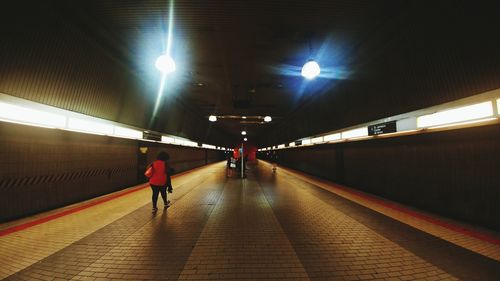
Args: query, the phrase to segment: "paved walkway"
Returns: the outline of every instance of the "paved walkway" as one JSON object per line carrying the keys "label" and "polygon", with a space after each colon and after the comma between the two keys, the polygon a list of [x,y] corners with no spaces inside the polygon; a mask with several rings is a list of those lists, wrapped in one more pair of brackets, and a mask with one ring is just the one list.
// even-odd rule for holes
{"label": "paved walkway", "polygon": [[[5,235],[0,237],[0,277],[9,280],[229,280],[500,280],[500,262],[451,243],[341,197],[290,172],[278,169],[278,173],[272,173],[269,166],[262,162],[257,166],[249,166],[249,174],[247,179],[226,178],[223,163],[214,164],[173,179],[175,190],[171,198],[173,205],[168,209],[151,215],[150,190],[139,186],[132,188],[137,190],[82,210]],[[57,211],[1,226],[0,230],[39,219],[64,210]],[[90,201],[64,209],[78,208]]]}

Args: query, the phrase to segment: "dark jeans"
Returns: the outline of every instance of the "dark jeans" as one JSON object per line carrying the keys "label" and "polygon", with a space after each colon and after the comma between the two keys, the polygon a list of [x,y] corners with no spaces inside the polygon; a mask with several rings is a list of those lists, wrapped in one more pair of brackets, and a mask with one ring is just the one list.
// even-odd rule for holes
{"label": "dark jeans", "polygon": [[159,194],[160,192],[164,202],[165,204],[167,201],[166,186],[163,186],[151,185],[152,193],[152,203],[154,208],[156,208],[157,206],[158,193]]}

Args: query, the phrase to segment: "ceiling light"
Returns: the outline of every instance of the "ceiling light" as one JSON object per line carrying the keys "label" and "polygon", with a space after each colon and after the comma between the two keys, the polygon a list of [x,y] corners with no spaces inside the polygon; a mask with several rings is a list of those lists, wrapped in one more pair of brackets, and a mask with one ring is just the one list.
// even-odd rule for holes
{"label": "ceiling light", "polygon": [[320,73],[320,68],[319,64],[315,61],[311,59],[307,62],[304,65],[301,72],[301,75],[308,79],[312,79],[319,75]]}
{"label": "ceiling light", "polygon": [[242,116],[242,119],[246,119],[247,117],[246,116]]}
{"label": "ceiling light", "polygon": [[247,138],[244,138],[244,141],[247,141]]}
{"label": "ceiling light", "polygon": [[211,116],[208,116],[208,121],[213,122],[217,121],[217,116],[213,115],[209,115]]}
{"label": "ceiling light", "polygon": [[271,122],[272,120],[273,119],[269,116],[265,116],[264,119],[265,122]]}
{"label": "ceiling light", "polygon": [[156,68],[165,74],[168,74],[174,72],[176,69],[175,63],[173,59],[168,55],[165,54],[158,57],[155,63]]}
{"label": "ceiling light", "polygon": [[242,135],[246,135],[248,133],[246,131],[242,131],[241,133]]}

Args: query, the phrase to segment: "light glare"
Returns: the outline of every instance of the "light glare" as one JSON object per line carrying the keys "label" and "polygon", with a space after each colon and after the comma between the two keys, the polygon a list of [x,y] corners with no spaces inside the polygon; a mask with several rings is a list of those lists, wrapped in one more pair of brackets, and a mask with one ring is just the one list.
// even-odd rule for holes
{"label": "light glare", "polygon": [[171,56],[166,54],[159,57],[158,57],[155,63],[156,68],[162,72],[162,73],[167,74],[174,72],[176,69],[175,63],[173,59],[170,57]]}
{"label": "light glare", "polygon": [[301,75],[308,79],[312,79],[319,75],[320,73],[320,68],[319,64],[316,61],[312,60],[307,61],[302,68]]}
{"label": "light glare", "polygon": [[264,119],[265,122],[271,122],[272,120],[273,119],[269,116],[265,116]]}
{"label": "light glare", "polygon": [[242,135],[246,135],[248,133],[246,131],[242,131],[241,133]]}
{"label": "light glare", "polygon": [[209,117],[209,121],[214,122],[218,121],[217,120],[217,117],[213,115],[210,115]]}

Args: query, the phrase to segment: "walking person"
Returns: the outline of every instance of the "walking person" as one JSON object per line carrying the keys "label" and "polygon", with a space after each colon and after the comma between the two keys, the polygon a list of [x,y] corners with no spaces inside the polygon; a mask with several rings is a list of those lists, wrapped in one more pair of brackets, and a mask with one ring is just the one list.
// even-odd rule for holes
{"label": "walking person", "polygon": [[228,154],[227,157],[227,161],[226,166],[227,164],[227,170],[226,177],[232,177],[233,173],[233,169],[237,168],[236,167],[236,159],[231,155],[233,154]]}
{"label": "walking person", "polygon": [[160,193],[164,203],[164,208],[168,208],[170,206],[170,202],[167,198],[167,186],[171,194],[172,190],[170,175],[167,163],[166,161],[169,159],[169,154],[163,151],[157,155],[157,159],[149,166],[145,174],[149,178],[149,182],[152,190],[152,212],[154,213],[158,210],[157,205],[158,196]]}

